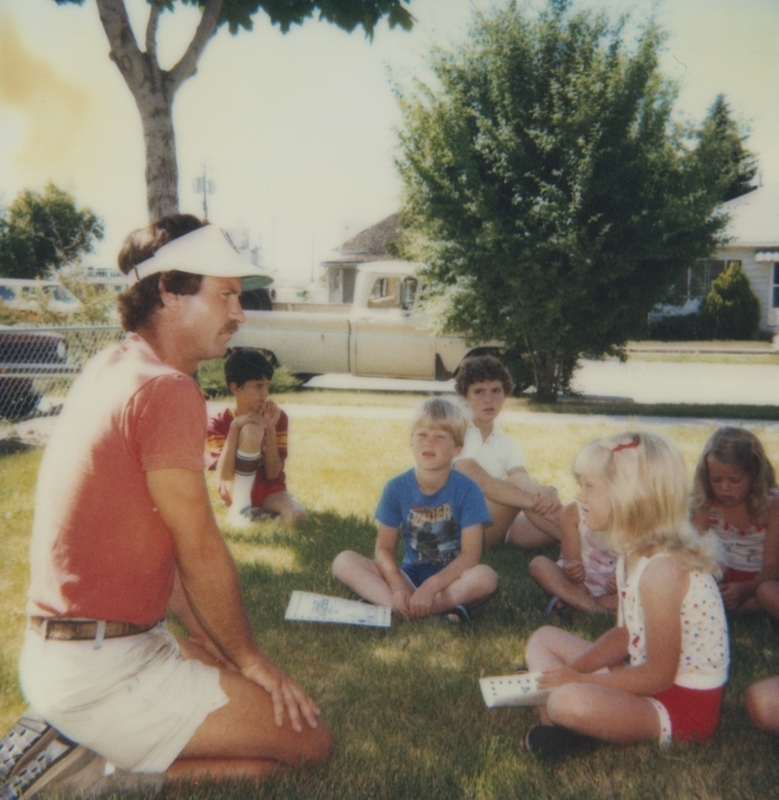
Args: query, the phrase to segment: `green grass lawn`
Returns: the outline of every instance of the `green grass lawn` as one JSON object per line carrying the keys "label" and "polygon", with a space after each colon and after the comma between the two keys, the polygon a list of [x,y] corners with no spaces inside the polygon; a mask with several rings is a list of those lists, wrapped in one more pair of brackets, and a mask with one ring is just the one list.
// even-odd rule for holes
{"label": "green grass lawn", "polygon": [[[531,554],[507,548],[487,554],[484,559],[501,575],[499,594],[475,613],[473,628],[444,625],[435,620],[408,623],[394,620],[390,630],[283,622],[283,616],[291,591],[299,589],[349,597],[349,592],[330,577],[329,566],[337,552],[348,547],[370,555],[375,537],[371,518],[381,487],[388,478],[411,465],[407,423],[390,419],[375,421],[335,416],[292,420],[289,487],[313,511],[310,521],[296,531],[283,531],[266,522],[250,533],[224,530],[238,564],[252,624],[263,647],[307,688],[319,703],[336,736],[336,753],[329,763],[310,773],[279,775],[258,786],[243,784],[166,787],[161,797],[231,800],[238,798],[444,798],[762,798],[775,797],[779,780],[779,740],[751,728],[743,708],[742,692],[753,681],[779,671],[779,641],[762,618],[731,620],[733,662],[721,726],[712,740],[702,745],[611,747],[553,768],[541,765],[521,749],[521,740],[536,720],[532,709],[487,710],[480,696],[478,677],[511,672],[522,664],[526,638],[543,623],[544,595],[526,575]],[[4,609],[0,631],[0,727],[7,729],[25,707],[14,675],[24,624],[24,594],[27,582],[27,550],[39,450],[0,458],[0,595]],[[625,424],[583,419],[573,424],[539,416],[538,423],[507,424],[503,427],[522,444],[534,477],[557,486],[564,502],[576,492],[568,465],[580,446],[589,439],[625,429]],[[714,424],[662,423],[644,423],[677,441],[691,470]],[[560,624],[582,635],[595,638],[609,622],[574,613]],[[753,427],[779,465],[779,442],[772,428]]]}

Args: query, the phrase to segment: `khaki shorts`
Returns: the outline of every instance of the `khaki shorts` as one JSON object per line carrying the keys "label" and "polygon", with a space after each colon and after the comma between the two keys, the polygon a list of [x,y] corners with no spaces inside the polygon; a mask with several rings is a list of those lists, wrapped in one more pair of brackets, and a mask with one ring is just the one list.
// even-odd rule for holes
{"label": "khaki shorts", "polygon": [[121,769],[157,773],[164,772],[177,757],[209,714],[227,703],[228,699],[219,684],[219,670],[193,659],[183,659],[175,638],[162,622],[147,633],[104,640],[98,648],[94,641],[61,641],[45,638],[31,630],[27,631],[19,665],[22,688],[30,705],[67,737],[95,751]]}

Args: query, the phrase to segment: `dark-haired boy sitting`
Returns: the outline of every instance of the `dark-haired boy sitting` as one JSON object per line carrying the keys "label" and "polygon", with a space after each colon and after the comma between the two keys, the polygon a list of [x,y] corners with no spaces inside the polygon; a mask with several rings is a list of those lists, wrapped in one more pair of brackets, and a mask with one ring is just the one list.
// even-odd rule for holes
{"label": "dark-haired boy sitting", "polygon": [[492,521],[484,530],[486,550],[505,542],[524,548],[536,548],[552,543],[560,538],[559,524],[562,507],[554,487],[538,485],[527,472],[524,457],[518,445],[503,432],[495,421],[513,390],[513,381],[506,367],[496,357],[485,355],[465,359],[457,370],[455,389],[470,411],[472,421],[466,433],[464,447],[455,461],[455,468],[477,482],[485,496]]}
{"label": "dark-haired boy sitting", "polygon": [[307,516],[305,509],[287,490],[283,468],[288,450],[288,416],[267,396],[274,369],[270,362],[258,350],[240,349],[232,352],[224,362],[225,380],[235,399],[235,408],[229,408],[209,420],[206,450],[209,469],[215,469],[219,480],[219,495],[230,507],[227,518],[228,525],[246,527],[264,514],[277,515],[282,524],[290,526],[305,520]]}

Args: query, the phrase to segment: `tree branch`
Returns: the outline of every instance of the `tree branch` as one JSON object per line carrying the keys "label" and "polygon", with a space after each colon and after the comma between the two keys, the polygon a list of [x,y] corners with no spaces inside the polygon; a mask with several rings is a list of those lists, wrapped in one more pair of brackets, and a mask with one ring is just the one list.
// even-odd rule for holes
{"label": "tree branch", "polygon": [[143,55],[136,41],[123,0],[96,0],[99,16],[110,46],[110,58],[115,62],[133,95],[137,97],[137,88],[140,84],[138,78],[143,72]]}
{"label": "tree branch", "polygon": [[200,22],[193,38],[179,62],[169,71],[167,80],[171,95],[185,80],[195,74],[198,61],[210,39],[214,35],[221,12],[224,0],[206,0],[206,2]]}
{"label": "tree branch", "polygon": [[145,42],[146,52],[151,59],[157,60],[157,43],[156,41],[159,19],[163,9],[163,0],[150,0],[151,7],[146,29]]}

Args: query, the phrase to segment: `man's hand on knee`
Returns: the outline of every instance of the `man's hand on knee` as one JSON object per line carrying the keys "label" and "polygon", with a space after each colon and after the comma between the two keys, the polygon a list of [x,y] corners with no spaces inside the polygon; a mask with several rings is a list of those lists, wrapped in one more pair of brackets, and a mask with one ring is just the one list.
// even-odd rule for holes
{"label": "man's hand on knee", "polygon": [[320,709],[302,688],[283,670],[262,655],[258,660],[241,669],[241,674],[267,691],[271,696],[275,722],[278,727],[283,727],[285,709],[292,729],[297,732],[302,732],[301,715],[311,729],[318,728],[318,719],[321,714]]}

